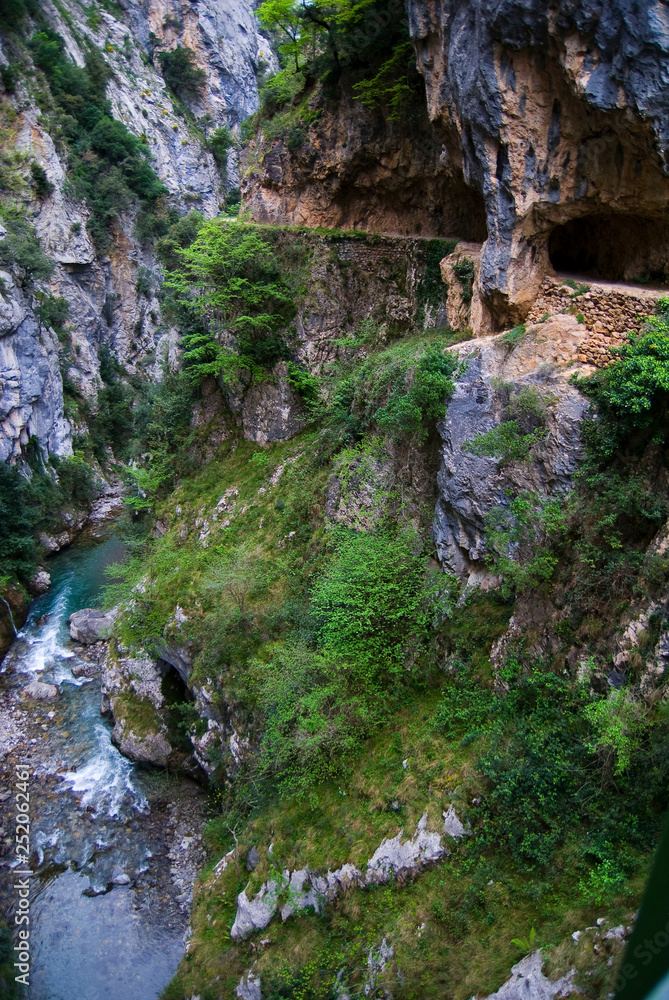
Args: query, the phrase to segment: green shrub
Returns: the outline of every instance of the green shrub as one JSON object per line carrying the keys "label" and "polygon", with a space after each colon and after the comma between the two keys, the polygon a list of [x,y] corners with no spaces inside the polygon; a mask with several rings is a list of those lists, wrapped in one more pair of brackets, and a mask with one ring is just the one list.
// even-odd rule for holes
{"label": "green shrub", "polygon": [[461,294],[462,300],[466,303],[471,302],[473,295],[473,291],[475,276],[475,270],[473,261],[469,258],[463,257],[458,260],[453,268],[456,277],[461,287]]}
{"label": "green shrub", "polygon": [[0,242],[0,262],[7,268],[17,268],[24,272],[24,276],[27,281],[48,279],[53,272],[54,267],[53,262],[44,254],[39,240],[35,234],[32,226],[23,218],[6,210],[2,220],[8,234]]}
{"label": "green shrub", "polygon": [[26,578],[33,572],[36,565],[36,548],[33,536],[35,525],[34,513],[30,503],[30,487],[28,481],[17,467],[0,462],[0,522],[2,526],[0,533],[0,564],[5,572]]}
{"label": "green shrub", "polygon": [[666,445],[669,428],[667,403],[669,399],[669,322],[660,315],[649,319],[642,335],[630,335],[629,343],[613,350],[616,362],[591,376],[583,378],[575,377],[573,381],[581,391],[593,400],[599,419],[589,421],[584,428],[588,448],[600,462],[611,458],[624,440],[634,437],[637,449],[649,441]]}
{"label": "green shrub", "polygon": [[167,84],[176,95],[184,100],[194,100],[199,97],[206,83],[207,78],[205,71],[197,67],[194,52],[186,46],[178,45],[174,50],[159,52],[158,59],[163,76]]}
{"label": "green shrub", "polygon": [[0,23],[7,28],[14,30],[20,28],[27,15],[34,17],[38,15],[40,10],[38,0],[4,0],[0,6]]}
{"label": "green shrub", "polygon": [[30,170],[33,186],[37,197],[41,199],[46,197],[52,193],[54,189],[54,185],[49,181],[45,171],[37,162],[33,161],[30,166]]}
{"label": "green shrub", "polygon": [[430,424],[445,415],[446,405],[454,389],[452,378],[459,366],[457,359],[452,355],[443,351],[439,342],[428,346],[414,364],[403,371],[404,378],[395,384],[386,403],[374,414],[377,425],[397,438],[408,434],[420,441],[428,437]]}
{"label": "green shrub", "polygon": [[187,215],[183,216],[171,225],[167,233],[159,238],[156,242],[155,247],[156,257],[167,270],[173,270],[179,266],[180,261],[175,251],[189,246],[193,243],[204,220],[204,216],[199,211],[191,210]]}
{"label": "green shrub", "polygon": [[41,322],[46,326],[50,326],[57,330],[62,330],[69,315],[69,304],[68,300],[61,296],[53,296],[49,294],[43,296],[39,299],[40,303],[37,311]]}
{"label": "green shrub", "polygon": [[228,154],[230,149],[234,148],[235,142],[234,137],[227,126],[222,126],[214,131],[208,139],[207,145],[224,177],[226,175],[228,158]]}
{"label": "green shrub", "polygon": [[73,456],[60,459],[52,456],[52,463],[57,472],[59,481],[64,491],[75,503],[88,504],[98,496],[100,490],[97,477],[93,470],[86,460],[81,452],[76,452]]}
{"label": "green shrub", "polygon": [[344,665],[336,657],[297,645],[277,645],[273,647],[269,664],[255,664],[260,706],[266,717],[260,748],[260,766],[263,773],[277,783],[282,794],[303,794],[314,785],[342,774],[367,733],[375,713],[364,697],[353,693],[346,681]]}
{"label": "green shrub", "polygon": [[534,448],[545,439],[547,432],[547,401],[534,386],[525,386],[512,395],[503,411],[502,421],[499,425],[463,444],[463,449],[480,456],[493,456],[499,459],[500,467],[515,461],[529,462]]}
{"label": "green shrub", "polygon": [[567,527],[565,503],[562,497],[547,498],[536,496],[526,491],[511,499],[508,506],[500,506],[492,509],[485,517],[487,563],[502,579],[502,593],[506,595],[516,591],[521,592],[529,588],[535,589],[552,578],[559,560],[557,546]]}
{"label": "green shrub", "polygon": [[16,87],[20,77],[19,68],[15,65],[10,64],[5,66],[0,67],[0,78],[4,87],[6,92],[10,94],[15,92]]}
{"label": "green shrub", "polygon": [[342,531],[337,534],[334,558],[312,592],[311,611],[319,646],[333,655],[342,657],[350,663],[350,669],[362,680],[386,685],[394,674],[404,673],[407,662],[418,655],[434,621],[436,593],[427,586],[427,562],[418,550],[418,539],[408,532],[394,536],[379,532],[372,534]]}

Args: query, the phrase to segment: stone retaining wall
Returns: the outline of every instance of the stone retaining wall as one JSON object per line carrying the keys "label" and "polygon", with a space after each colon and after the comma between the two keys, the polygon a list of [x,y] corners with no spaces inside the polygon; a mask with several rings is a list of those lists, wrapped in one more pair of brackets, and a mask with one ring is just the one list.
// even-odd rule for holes
{"label": "stone retaining wall", "polygon": [[655,313],[657,300],[667,293],[662,290],[608,283],[546,277],[543,282],[538,296],[527,318],[528,325],[558,313],[570,314],[579,318],[589,335],[583,343],[578,359],[601,367],[612,360],[610,349],[626,341],[628,332],[640,332],[646,317]]}

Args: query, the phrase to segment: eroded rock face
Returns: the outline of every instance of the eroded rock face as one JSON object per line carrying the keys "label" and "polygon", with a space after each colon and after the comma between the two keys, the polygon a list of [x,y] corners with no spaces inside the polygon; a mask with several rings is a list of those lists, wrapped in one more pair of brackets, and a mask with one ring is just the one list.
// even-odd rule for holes
{"label": "eroded rock face", "polygon": [[[51,279],[35,283],[38,293],[64,297],[68,303],[69,352],[61,351],[55,332],[41,324],[32,294],[18,287],[13,276],[3,272],[0,300],[0,460],[16,460],[32,435],[36,437],[44,453],[64,457],[72,454],[72,433],[78,431],[64,415],[63,377],[70,382],[95,413],[100,385],[99,347],[106,346],[131,374],[138,365],[160,372],[164,359],[174,363],[176,332],[162,329],[156,278],[149,291],[138,289],[140,268],[153,273],[158,265],[151,251],[134,236],[135,208],[123,215],[113,235],[112,246],[98,253],[85,227],[90,214],[85,204],[74,199],[67,186],[66,154],[59,150],[45,127],[32,92],[21,77],[13,94],[2,94],[16,115],[11,131],[13,149],[25,157],[25,190],[21,192],[22,206],[45,251],[56,266]],[[217,215],[227,190],[239,183],[235,152],[231,151],[225,180],[205,143],[199,142],[171,97],[158,68],[157,53],[183,44],[191,48],[208,81],[192,111],[207,118],[209,131],[226,124],[233,130],[258,107],[256,71],[261,60],[271,65],[274,59],[260,34],[250,0],[234,0],[223,5],[213,0],[167,8],[158,0],[125,5],[119,17],[102,8],[93,19],[72,0],[56,6],[47,0],[40,8],[49,26],[63,37],[68,56],[79,66],[84,66],[87,44],[101,50],[112,72],[106,91],[115,117],[147,143],[156,172],[169,191],[172,204],[184,212],[196,207],[207,216]],[[32,196],[28,166],[31,160],[43,168],[54,191],[40,199]],[[27,50],[14,50],[12,41],[0,36],[0,65],[28,59]]]}
{"label": "eroded rock face", "polygon": [[[493,582],[485,562],[485,517],[494,507],[508,507],[511,498],[526,489],[544,496],[553,496],[567,490],[581,452],[580,424],[589,403],[569,382],[585,332],[572,316],[557,316],[528,330],[515,346],[498,337],[488,337],[459,344],[457,352],[467,365],[457,381],[443,421],[437,425],[442,444],[433,534],[442,566],[474,585]],[[479,456],[462,447],[479,435],[488,432],[502,421],[504,405],[498,386],[510,383],[516,390],[532,387],[547,401],[547,435],[530,462],[516,461],[501,467],[497,457]]]}
{"label": "eroded rock face", "polygon": [[270,141],[256,139],[247,152],[247,171],[242,181],[243,203],[258,222],[298,224],[422,236],[460,235],[478,240],[486,236],[481,197],[465,185],[459,161],[446,158],[440,141],[436,138],[424,113],[412,118],[410,128],[384,120],[383,116],[353,98],[344,80],[338,100],[329,102],[317,91],[309,103],[322,110],[318,121],[304,129],[304,140],[297,146],[285,136]]}
{"label": "eroded rock face", "polygon": [[540,0],[508,1],[473,5],[465,0],[409,0],[410,29],[416,45],[418,68],[425,78],[430,118],[452,157],[460,161],[467,182],[484,196],[488,236],[481,261],[480,286],[499,329],[526,316],[552,258],[555,268],[570,271],[596,270],[602,277],[621,279],[664,270],[668,259],[669,235],[665,217],[669,196],[669,92],[665,80],[669,15],[664,5],[646,0],[638,5],[625,0],[561,3],[550,8]]}

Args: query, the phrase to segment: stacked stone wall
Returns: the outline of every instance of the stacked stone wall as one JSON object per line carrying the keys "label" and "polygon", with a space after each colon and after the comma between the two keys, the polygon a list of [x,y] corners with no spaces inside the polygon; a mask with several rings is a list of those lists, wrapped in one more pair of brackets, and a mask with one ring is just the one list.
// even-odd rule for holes
{"label": "stacked stone wall", "polygon": [[560,313],[574,315],[589,333],[582,345],[579,360],[603,367],[613,359],[611,349],[625,342],[630,332],[638,333],[642,329],[645,319],[656,311],[656,302],[667,293],[659,289],[648,289],[617,284],[599,283],[548,277],[543,280],[540,292],[531,309],[527,319],[528,324],[536,323],[547,317]]}

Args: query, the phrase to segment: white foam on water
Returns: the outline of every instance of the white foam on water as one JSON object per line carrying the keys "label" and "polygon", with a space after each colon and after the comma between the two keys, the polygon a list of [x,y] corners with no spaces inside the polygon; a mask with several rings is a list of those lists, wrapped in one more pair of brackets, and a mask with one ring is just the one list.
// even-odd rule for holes
{"label": "white foam on water", "polygon": [[[67,583],[60,591],[51,609],[47,612],[49,616],[47,622],[39,628],[32,624],[24,628],[19,634],[19,642],[23,641],[23,652],[17,659],[15,665],[18,672],[37,674],[55,667],[59,668],[58,672],[62,672],[64,668],[62,661],[72,659],[75,654],[62,642],[62,633],[67,612],[68,599],[71,591],[71,584]],[[72,673],[68,670],[61,679],[70,678]]]}
{"label": "white foam on water", "polygon": [[75,771],[66,772],[64,778],[73,792],[81,794],[80,807],[85,808],[92,806],[96,814],[103,811],[111,818],[118,818],[127,799],[136,811],[147,812],[149,808],[146,798],[133,782],[134,765],[122,755],[112,744],[109,731],[103,724],[99,723],[94,727],[98,749],[94,756],[85,764]]}

